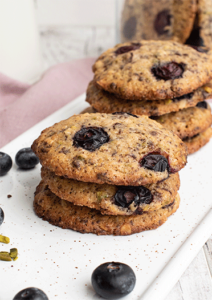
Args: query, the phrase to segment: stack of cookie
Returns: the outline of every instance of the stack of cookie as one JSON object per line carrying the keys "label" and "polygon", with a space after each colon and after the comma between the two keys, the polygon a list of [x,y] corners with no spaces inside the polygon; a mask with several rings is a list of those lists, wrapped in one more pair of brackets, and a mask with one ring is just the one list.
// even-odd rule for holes
{"label": "stack of cookie", "polygon": [[120,34],[122,42],[145,39],[143,40],[172,40],[196,46],[203,46],[209,49],[212,48],[212,0],[186,0],[180,1],[168,0],[153,0],[149,1],[143,0],[125,0],[122,13]]}
{"label": "stack of cookie", "polygon": [[170,215],[178,209],[180,199],[177,192],[180,185],[178,171],[186,165],[186,148],[182,141],[170,131],[165,129],[158,123],[145,116],[137,116],[125,113],[117,114],[86,114],[73,116],[44,130],[38,139],[33,142],[32,149],[39,158],[42,165],[42,180],[36,190],[34,202],[34,209],[37,215],[55,225],[85,233],[94,233],[100,235],[112,234],[117,235],[128,235],[134,233],[156,228],[164,223]]}
{"label": "stack of cookie", "polygon": [[204,101],[212,96],[212,83],[210,82],[212,75],[212,62],[210,56],[206,53],[201,52],[200,48],[194,48],[171,41],[142,41],[138,42],[130,42],[116,45],[115,47],[108,50],[99,57],[93,67],[95,75],[93,81],[91,81],[87,89],[86,101],[91,104],[94,110],[105,113],[126,112],[138,115],[146,115],[154,119],[168,129],[171,130],[181,138],[187,145],[189,154],[193,153],[206,144],[210,139],[212,135],[211,122],[212,124],[212,118],[210,106]]}

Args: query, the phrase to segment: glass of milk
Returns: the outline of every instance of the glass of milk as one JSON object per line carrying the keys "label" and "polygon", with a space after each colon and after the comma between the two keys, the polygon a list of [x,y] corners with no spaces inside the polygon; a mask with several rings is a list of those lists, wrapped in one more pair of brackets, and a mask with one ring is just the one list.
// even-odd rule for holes
{"label": "glass of milk", "polygon": [[36,22],[34,2],[33,0],[0,0],[0,72],[14,79],[29,83],[35,82],[41,75],[43,69],[42,66],[42,57],[40,48],[38,27]]}

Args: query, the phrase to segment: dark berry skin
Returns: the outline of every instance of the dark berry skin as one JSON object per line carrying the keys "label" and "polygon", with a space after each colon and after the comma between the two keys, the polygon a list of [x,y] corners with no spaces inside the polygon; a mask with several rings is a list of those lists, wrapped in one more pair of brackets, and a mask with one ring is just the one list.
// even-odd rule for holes
{"label": "dark berry skin", "polygon": [[127,265],[122,263],[116,262],[109,262],[101,265],[96,268],[93,272],[91,279],[93,287],[97,294],[104,298],[109,299],[118,299],[125,296],[131,292],[134,288],[136,281],[135,272]]}
{"label": "dark berry skin", "polygon": [[15,157],[15,161],[19,168],[24,169],[31,169],[35,167],[39,162],[39,160],[38,158],[32,150],[31,148],[24,148],[20,150],[19,150],[16,155]]}
{"label": "dark berry skin", "polygon": [[139,49],[141,46],[141,44],[139,43],[132,43],[132,44],[128,46],[124,46],[119,48],[115,51],[115,54],[118,55],[122,54],[135,50]]}
{"label": "dark berry skin", "polygon": [[171,22],[171,18],[170,11],[166,9],[158,13],[155,19],[154,24],[154,28],[156,32],[160,35],[167,33],[168,33],[167,26],[170,26]]}
{"label": "dark berry skin", "polygon": [[12,161],[11,157],[7,154],[3,152],[0,152],[0,176],[3,176],[11,169],[12,165]]}
{"label": "dark berry skin", "polygon": [[152,194],[151,194],[150,190],[143,186],[134,187],[128,186],[121,186],[116,193],[114,197],[116,206],[117,205],[125,208],[129,207],[130,204],[134,202],[134,205],[137,206],[141,203],[149,204],[152,202],[153,198]]}
{"label": "dark berry skin", "polygon": [[0,225],[3,223],[4,219],[4,212],[2,208],[0,206]]}
{"label": "dark berry skin", "polygon": [[41,290],[40,289],[31,287],[32,288],[27,288],[23,290],[22,290],[18,293],[17,293],[13,299],[14,300],[49,300],[46,294]]}
{"label": "dark berry skin", "polygon": [[133,16],[129,18],[124,25],[123,31],[123,35],[128,39],[132,39],[136,32],[137,22],[137,20],[135,16]]}
{"label": "dark berry skin", "polygon": [[151,153],[147,155],[141,160],[140,165],[145,168],[152,170],[156,172],[163,172],[166,170],[170,171],[169,170],[169,165],[167,159],[163,156],[157,153]]}
{"label": "dark berry skin", "polygon": [[156,79],[160,80],[162,79],[166,81],[172,79],[174,79],[181,78],[183,73],[185,69],[185,64],[183,63],[179,63],[181,64],[171,61],[173,62],[166,63],[162,65],[153,66],[151,70]]}
{"label": "dark berry skin", "polygon": [[77,132],[75,134],[73,138],[74,141],[73,144],[76,148],[80,147],[91,152],[92,152],[101,147],[101,146],[109,141],[109,137],[107,133],[108,132],[105,132],[103,128],[95,127],[90,127],[86,128],[83,128]]}

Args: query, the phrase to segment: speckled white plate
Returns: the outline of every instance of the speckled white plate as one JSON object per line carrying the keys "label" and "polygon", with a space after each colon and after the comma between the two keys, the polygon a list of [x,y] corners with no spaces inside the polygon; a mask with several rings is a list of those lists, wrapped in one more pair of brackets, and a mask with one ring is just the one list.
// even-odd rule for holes
{"label": "speckled white plate", "polygon": [[[10,244],[0,244],[0,251],[6,251],[14,247],[18,248],[19,256],[18,261],[8,262],[0,261],[0,300],[11,300],[17,292],[26,287],[37,287],[41,289],[48,295],[49,299],[68,300],[100,299],[92,288],[90,279],[93,270],[102,263],[110,261],[117,261],[127,263],[134,269],[137,279],[137,283],[133,292],[124,299],[139,299],[144,291],[156,277],[201,220],[212,205],[211,189],[212,177],[212,161],[211,157],[212,149],[212,141],[196,153],[188,157],[188,165],[180,172],[181,182],[180,194],[181,198],[181,204],[179,209],[166,223],[156,230],[141,233],[123,237],[105,236],[97,236],[93,234],[81,234],[70,230],[66,230],[53,226],[37,217],[33,211],[33,195],[36,187],[40,180],[40,167],[27,171],[19,170],[15,164],[7,175],[0,178],[0,205],[5,213],[5,220],[0,229],[0,234],[10,237]],[[30,146],[44,128],[81,111],[86,108],[85,95],[83,95],[64,107],[29,130],[1,149],[10,155],[14,161],[15,155],[19,149]]]}

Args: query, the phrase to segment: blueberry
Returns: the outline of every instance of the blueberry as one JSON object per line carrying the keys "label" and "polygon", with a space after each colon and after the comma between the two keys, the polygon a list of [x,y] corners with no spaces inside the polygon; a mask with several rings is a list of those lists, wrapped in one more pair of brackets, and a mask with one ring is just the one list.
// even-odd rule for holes
{"label": "blueberry", "polygon": [[32,288],[27,288],[22,290],[18,293],[17,293],[13,299],[14,300],[23,300],[21,299],[28,300],[48,300],[48,298],[46,294],[41,290],[40,289],[31,287]]}
{"label": "blueberry", "polygon": [[141,203],[149,204],[152,202],[153,198],[152,194],[151,194],[150,190],[143,186],[137,186],[139,187],[132,186],[134,187],[128,186],[120,186],[116,193],[114,197],[115,201],[116,206],[117,205],[125,208],[130,206],[131,203],[134,202],[134,205],[137,206]]}
{"label": "blueberry", "polygon": [[171,22],[171,17],[172,17],[169,10],[166,9],[158,13],[155,19],[154,24],[154,28],[156,32],[160,35],[168,33],[168,29],[166,29],[170,26]]}
{"label": "blueberry", "polygon": [[80,147],[91,152],[92,152],[101,147],[103,144],[108,142],[109,141],[109,137],[107,133],[108,132],[105,132],[103,128],[97,127],[85,127],[83,128],[77,132],[75,134],[73,138],[73,145],[78,148],[79,147]]}
{"label": "blueberry", "polygon": [[20,150],[19,150],[16,155],[15,157],[15,161],[19,168],[24,169],[29,169],[33,168],[39,163],[39,159],[38,158],[32,150],[31,148],[24,148]]}
{"label": "blueberry", "polygon": [[127,46],[123,46],[117,49],[115,52],[116,55],[124,54],[125,53],[139,49],[141,46],[141,44],[139,43],[132,43],[131,45]]}
{"label": "blueberry", "polygon": [[169,172],[169,165],[167,159],[163,156],[157,153],[151,153],[147,155],[141,160],[140,165],[145,168],[152,170],[156,172],[163,172],[167,169]]}
{"label": "blueberry", "polygon": [[163,79],[164,81],[172,79],[181,78],[185,69],[185,64],[183,63],[177,63],[173,61],[171,62],[169,62],[162,65],[153,66],[151,70],[155,77],[159,80]]}
{"label": "blueberry", "polygon": [[122,263],[116,262],[109,262],[103,264],[99,266],[93,271],[91,279],[93,287],[97,294],[104,298],[109,299],[118,299],[125,296],[130,293],[133,289],[135,285],[136,279],[134,271],[127,265]]}
{"label": "blueberry", "polygon": [[12,165],[12,161],[11,157],[7,154],[3,152],[0,152],[0,176],[3,176],[4,175],[11,169]]}
{"label": "blueberry", "polygon": [[3,223],[4,219],[4,212],[2,208],[0,206],[0,225]]}
{"label": "blueberry", "polygon": [[123,30],[123,35],[128,39],[132,39],[136,32],[137,22],[137,20],[135,16],[133,16],[129,18],[124,25]]}

